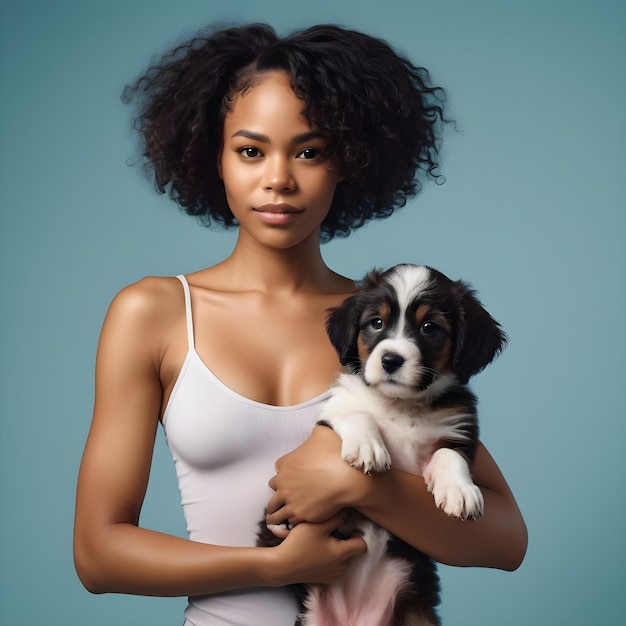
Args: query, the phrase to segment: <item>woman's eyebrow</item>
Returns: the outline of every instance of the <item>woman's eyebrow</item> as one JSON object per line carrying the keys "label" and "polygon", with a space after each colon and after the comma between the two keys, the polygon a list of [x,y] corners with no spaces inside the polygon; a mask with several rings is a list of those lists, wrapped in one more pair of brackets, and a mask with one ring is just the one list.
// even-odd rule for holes
{"label": "woman's eyebrow", "polygon": [[296,136],[292,139],[294,144],[307,142],[315,139],[319,139],[323,137],[321,133],[317,131],[313,131],[306,132]]}
{"label": "woman's eyebrow", "polygon": [[268,136],[260,133],[258,133],[244,129],[240,129],[231,135],[231,139],[239,136],[244,137],[250,139],[254,141],[265,143],[270,143],[270,140]]}
{"label": "woman's eyebrow", "polygon": [[[262,143],[271,143],[270,139],[267,135],[244,129],[240,129],[231,135],[231,139],[237,137],[244,137],[248,139]],[[310,131],[294,136],[292,140],[293,145],[309,141],[314,139],[318,139],[322,137],[321,133],[314,131]]]}

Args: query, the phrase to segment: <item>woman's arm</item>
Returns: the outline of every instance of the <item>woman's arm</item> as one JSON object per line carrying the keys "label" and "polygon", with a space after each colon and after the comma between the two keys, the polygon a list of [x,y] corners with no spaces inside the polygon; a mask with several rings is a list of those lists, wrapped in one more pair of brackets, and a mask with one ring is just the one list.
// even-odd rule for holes
{"label": "woman's arm", "polygon": [[98,350],[94,415],[80,470],[77,491],[74,543],[75,563],[81,581],[92,593],[117,592],[147,595],[193,595],[254,586],[273,586],[296,582],[328,581],[342,572],[351,556],[364,550],[362,539],[345,544],[329,536],[335,524],[305,525],[276,548],[235,548],[202,544],[138,527],[140,513],[147,486],[161,401],[160,367],[172,323],[167,308],[180,297],[180,287],[166,279],[147,279],[122,291],[113,302],[104,324]]}
{"label": "woman's arm", "polygon": [[338,436],[328,428],[318,427],[302,446],[276,462],[277,474],[269,483],[276,491],[268,506],[270,523],[278,523],[287,518],[294,524],[303,521],[319,521],[347,506],[356,508],[373,521],[440,562],[462,566],[481,566],[512,570],[520,566],[526,552],[527,540],[526,527],[511,491],[496,464],[483,446],[479,446],[474,465],[474,480],[481,489],[485,500],[485,513],[479,521],[452,520],[436,507],[432,496],[427,490],[423,478],[393,469],[382,474],[368,476],[348,465],[340,456],[341,445]]}

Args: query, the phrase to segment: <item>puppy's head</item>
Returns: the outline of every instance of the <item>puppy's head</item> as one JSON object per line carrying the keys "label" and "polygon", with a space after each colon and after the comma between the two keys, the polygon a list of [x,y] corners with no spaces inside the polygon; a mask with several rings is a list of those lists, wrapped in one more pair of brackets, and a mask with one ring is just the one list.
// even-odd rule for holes
{"label": "puppy's head", "polygon": [[454,282],[430,267],[402,264],[383,272],[376,269],[367,275],[358,291],[337,308],[330,311],[327,323],[328,336],[338,353],[341,363],[360,373],[366,382],[390,397],[413,398],[427,391],[436,395],[456,380],[465,385],[469,378],[487,366],[506,344],[506,337],[499,325],[482,306],[472,289],[461,281]]}

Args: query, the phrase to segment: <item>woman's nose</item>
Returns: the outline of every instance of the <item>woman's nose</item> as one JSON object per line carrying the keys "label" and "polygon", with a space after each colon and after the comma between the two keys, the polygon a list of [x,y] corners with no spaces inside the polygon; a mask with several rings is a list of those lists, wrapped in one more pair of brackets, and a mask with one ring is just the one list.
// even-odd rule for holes
{"label": "woman's nose", "polygon": [[296,185],[291,169],[290,164],[288,159],[280,157],[266,159],[266,167],[264,179],[264,187],[266,190],[281,191],[291,191],[295,189]]}

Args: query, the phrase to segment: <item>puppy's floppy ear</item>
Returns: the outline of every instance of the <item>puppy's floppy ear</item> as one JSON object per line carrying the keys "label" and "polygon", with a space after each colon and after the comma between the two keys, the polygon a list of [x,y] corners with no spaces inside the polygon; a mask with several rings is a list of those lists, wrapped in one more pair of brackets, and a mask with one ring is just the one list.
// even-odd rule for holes
{"label": "puppy's floppy ear", "polygon": [[456,374],[461,383],[466,384],[471,377],[485,368],[506,346],[507,338],[500,326],[483,307],[470,286],[462,281],[456,281],[453,286],[460,299],[460,320],[456,344],[453,357],[453,366]]}
{"label": "puppy's floppy ear", "polygon": [[342,365],[349,365],[356,371],[360,371],[360,361],[357,342],[360,326],[360,320],[363,309],[363,295],[378,284],[382,272],[378,270],[373,270],[365,276],[359,287],[359,291],[345,300],[339,307],[329,310],[326,325],[327,332],[330,340],[337,352]]}

